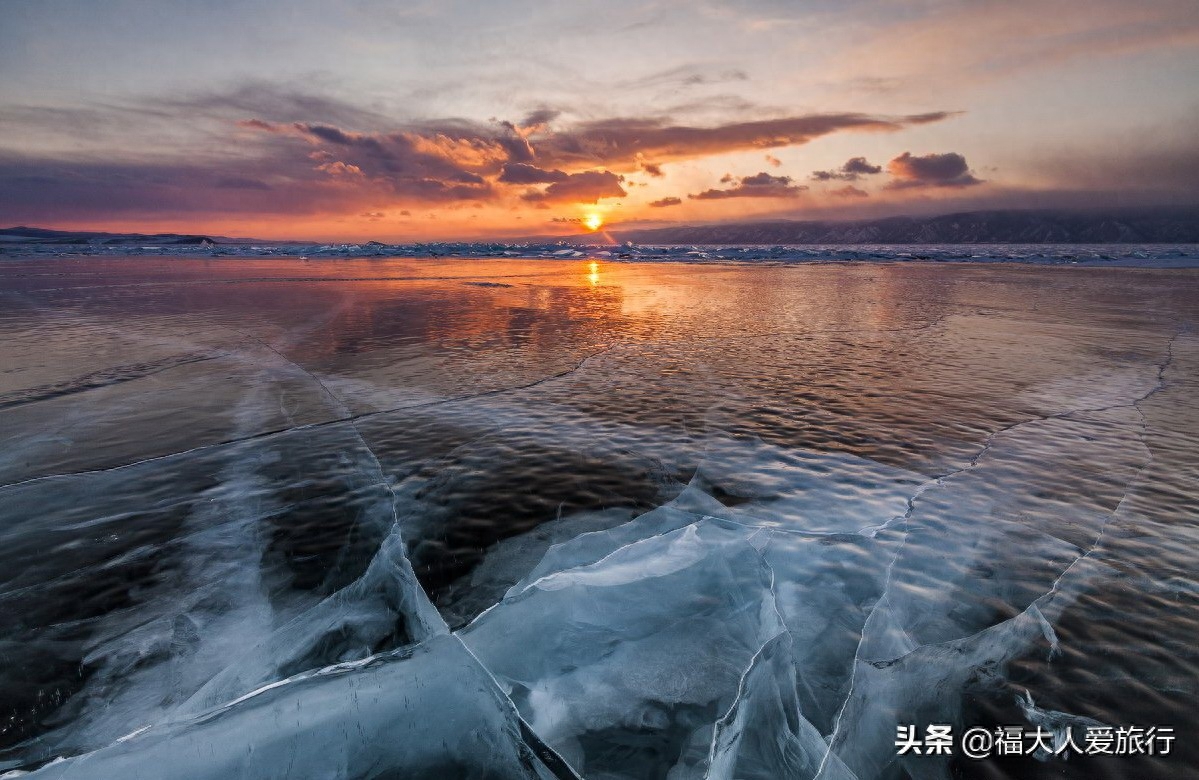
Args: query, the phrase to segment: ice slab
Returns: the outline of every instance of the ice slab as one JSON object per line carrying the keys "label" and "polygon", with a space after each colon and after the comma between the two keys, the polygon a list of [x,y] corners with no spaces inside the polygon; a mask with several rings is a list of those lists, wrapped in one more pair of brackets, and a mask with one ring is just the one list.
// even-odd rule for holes
{"label": "ice slab", "polygon": [[58,761],[26,776],[33,780],[228,780],[232,778],[276,780],[325,777],[334,780],[385,777],[567,779],[573,776],[534,739],[530,743],[510,702],[457,639],[443,634],[422,644],[360,662],[337,665],[261,688],[231,703],[205,713],[152,727],[93,753]]}
{"label": "ice slab", "polygon": [[[671,503],[617,528],[586,534],[552,549],[535,571],[459,635],[502,684],[533,728],[583,775],[600,777],[667,776],[674,778],[741,775],[739,765],[778,768],[817,765],[825,752],[819,730],[809,722],[801,700],[830,720],[865,611],[878,596],[886,549],[870,537],[794,533],[754,527],[688,510],[723,507],[693,488]],[[748,720],[761,718],[787,726],[780,755],[768,757],[762,744],[738,748]],[[790,681],[772,704],[763,676]],[[778,595],[779,569],[791,575],[797,569],[805,573]],[[850,574],[831,591],[825,587],[841,573]],[[848,572],[862,565],[876,576]]]}

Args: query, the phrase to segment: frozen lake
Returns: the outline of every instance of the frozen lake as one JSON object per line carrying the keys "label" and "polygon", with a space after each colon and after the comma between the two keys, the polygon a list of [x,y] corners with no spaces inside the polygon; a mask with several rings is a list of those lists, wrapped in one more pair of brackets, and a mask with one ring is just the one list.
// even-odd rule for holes
{"label": "frozen lake", "polygon": [[[757,778],[1199,777],[1199,659],[1199,270],[958,263],[739,264],[571,260],[114,256],[3,258],[0,270],[0,770],[35,770],[34,778],[418,777]],[[940,724],[953,731],[1044,728],[1067,756],[899,752],[896,729]],[[1137,755],[1086,755],[1088,728],[1172,728],[1178,739]]]}

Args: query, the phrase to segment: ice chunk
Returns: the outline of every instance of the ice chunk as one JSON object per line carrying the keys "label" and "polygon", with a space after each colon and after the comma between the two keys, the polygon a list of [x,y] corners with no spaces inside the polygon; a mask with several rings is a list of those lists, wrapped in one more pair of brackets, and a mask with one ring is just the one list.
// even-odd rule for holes
{"label": "ice chunk", "polygon": [[621,548],[636,542],[683,528],[706,516],[718,517],[728,513],[727,508],[702,491],[689,487],[673,501],[639,516],[632,521],[609,529],[582,534],[564,543],[550,547],[539,563],[519,582],[510,589],[509,596],[521,592],[534,582],[547,574],[596,562]]}
{"label": "ice chunk", "polygon": [[[1053,738],[1052,745],[1054,753],[1063,751],[1062,755],[1069,757],[1069,753],[1065,752],[1068,738],[1077,746],[1084,745],[1086,729],[1094,727],[1103,727],[1107,725],[1094,719],[1053,710],[1046,710],[1036,706],[1031,694],[1025,689],[1024,696],[1016,696],[1016,702],[1030,725],[1052,732]],[[1039,760],[1046,761],[1054,756],[1039,745],[1034,756]]]}
{"label": "ice chunk", "polygon": [[[827,752],[823,739],[847,693],[855,649],[866,617],[881,595],[887,566],[900,539],[896,531],[878,535],[777,530],[779,524],[753,525],[754,518],[711,497],[698,477],[673,500],[622,525],[584,534],[550,548],[542,560],[493,607],[460,634],[499,679],[533,727],[582,773],[607,777],[639,776],[646,765],[673,778],[704,777],[709,761],[721,756],[715,777],[741,766],[805,768],[810,777]],[[778,740],[780,753],[769,759],[760,740]],[[754,733],[742,759],[737,746],[746,728]],[[769,722],[768,735],[745,725],[747,718]],[[785,689],[770,695],[759,691],[781,680]]]}
{"label": "ice chunk", "polygon": [[623,546],[596,562],[549,573],[512,594],[462,632],[463,640],[499,680],[535,731],[586,776],[688,776],[706,765],[714,722],[732,706],[742,674],[766,641],[784,631],[770,588],[772,574],[752,540],[758,531],[710,519]]}
{"label": "ice chunk", "polygon": [[403,544],[397,528],[384,542],[365,574],[356,582],[327,598],[274,632],[248,655],[231,664],[213,678],[181,707],[181,712],[195,712],[220,704],[257,687],[297,672],[341,661],[363,658],[371,654],[372,649],[385,644],[402,645],[446,632],[445,624],[424,595],[404,554]]}
{"label": "ice chunk", "polygon": [[93,753],[52,763],[28,776],[40,780],[167,780],[327,778],[331,780],[372,777],[437,778],[571,778],[569,770],[524,728],[510,702],[456,638],[444,634],[420,645],[357,662],[335,666],[268,686],[213,711],[156,726]]}

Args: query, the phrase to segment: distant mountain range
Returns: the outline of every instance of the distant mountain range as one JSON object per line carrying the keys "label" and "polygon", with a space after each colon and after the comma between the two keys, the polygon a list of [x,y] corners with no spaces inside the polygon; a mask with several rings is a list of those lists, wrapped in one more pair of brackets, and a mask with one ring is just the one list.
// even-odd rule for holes
{"label": "distant mountain range", "polygon": [[[1174,208],[1106,213],[1029,210],[979,211],[928,217],[893,217],[860,221],[780,221],[732,223],[633,230],[615,228],[608,233],[620,242],[653,244],[1011,244],[1199,243],[1199,208]],[[585,242],[586,236],[570,239]]]}
{"label": "distant mountain range", "polygon": [[20,226],[16,227],[0,229],[0,242],[9,243],[57,244],[72,245],[126,245],[150,243],[163,246],[259,243],[253,239],[231,238],[226,237],[168,233],[164,234],[112,233],[92,231],[68,231]]}
{"label": "distant mountain range", "polygon": [[[616,225],[603,234],[619,242],[630,241],[637,244],[830,245],[878,244],[1088,244],[1199,243],[1199,207],[1093,212],[1033,210],[1001,210],[968,212],[929,217],[893,217],[856,221],[794,221],[784,220],[675,226],[647,229],[623,229]],[[21,226],[0,230],[0,243],[181,246],[188,245],[286,244],[296,242],[183,234],[150,234],[55,230]],[[590,233],[571,236],[542,236],[513,240],[525,243],[595,244],[601,235]]]}

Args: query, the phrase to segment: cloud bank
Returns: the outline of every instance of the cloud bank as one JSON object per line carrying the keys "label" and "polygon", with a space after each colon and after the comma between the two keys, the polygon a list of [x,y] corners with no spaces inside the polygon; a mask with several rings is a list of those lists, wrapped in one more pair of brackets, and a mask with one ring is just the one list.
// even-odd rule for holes
{"label": "cloud bank", "polygon": [[[357,216],[377,213],[376,205],[448,207],[476,204],[591,204],[627,196],[625,175],[637,173],[663,180],[663,164],[749,150],[769,150],[805,144],[817,138],[844,132],[890,132],[946,119],[946,111],[888,117],[856,113],[813,113],[753,121],[697,124],[659,118],[614,117],[568,122],[556,108],[539,107],[516,121],[430,120],[377,129],[387,118],[328,98],[307,98],[300,92],[274,93],[264,85],[252,84],[231,92],[172,99],[137,109],[147,117],[208,111],[202,146],[140,153],[134,147],[117,154],[90,154],[61,157],[0,153],[0,209],[19,221],[94,218],[134,213],[180,216],[196,213],[215,215],[344,213]],[[734,186],[688,196],[697,200],[793,197],[804,189],[789,178],[762,173],[739,179]],[[655,208],[684,203],[683,198],[658,197]],[[219,119],[242,110],[250,114],[234,119]],[[777,168],[779,159],[766,153],[767,163]]]}

